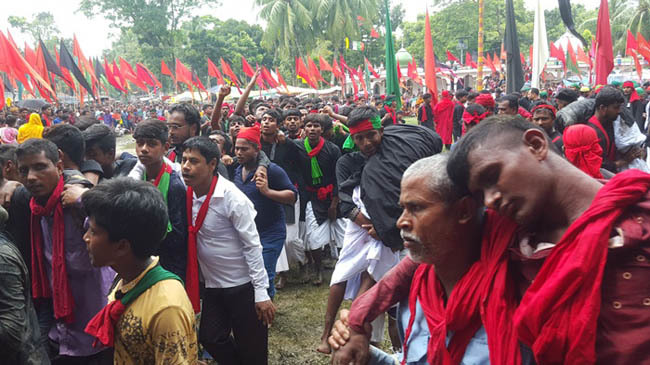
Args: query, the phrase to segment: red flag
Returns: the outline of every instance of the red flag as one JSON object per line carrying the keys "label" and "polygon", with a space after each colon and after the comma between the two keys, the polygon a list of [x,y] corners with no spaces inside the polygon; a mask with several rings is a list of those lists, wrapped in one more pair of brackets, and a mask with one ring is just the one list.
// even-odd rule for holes
{"label": "red flag", "polygon": [[415,82],[421,85],[422,84],[422,80],[418,73],[417,68],[417,64],[414,57],[413,56],[412,61],[413,62],[408,63],[408,77],[412,79]]}
{"label": "red flag", "polygon": [[501,46],[500,59],[503,60],[507,60],[507,54],[505,50],[504,42],[502,40]]}
{"label": "red flag", "polygon": [[466,51],[465,60],[465,66],[469,67],[473,67],[472,66],[473,63],[471,53],[470,55],[469,51]]}
{"label": "red flag", "polygon": [[90,75],[91,79],[91,83],[95,83],[98,82],[95,73],[94,75],[94,70],[90,64],[88,60],[84,55],[76,38],[76,35],[73,34],[73,55],[77,57],[78,61],[78,66],[83,73],[84,69]]}
{"label": "red flag", "polygon": [[0,109],[3,109],[5,104],[5,98],[4,89],[5,89],[2,77],[0,77]]}
{"label": "red flag", "polygon": [[242,69],[245,74],[249,77],[253,77],[253,76],[255,73],[251,67],[248,63],[244,56],[242,56]]}
{"label": "red flag", "polygon": [[332,67],[332,72],[334,75],[336,77],[340,79],[342,73],[337,61],[335,57],[333,60]]}
{"label": "red flag", "polygon": [[525,56],[524,56],[523,52],[520,52],[520,57],[522,66],[525,66],[526,64]]}
{"label": "red flag", "polygon": [[368,69],[377,80],[378,78],[379,80],[380,76],[375,70],[372,66],[372,65],[367,58],[364,58],[365,61],[368,68]]}
{"label": "red flag", "polygon": [[[30,48],[25,41],[24,55],[25,53],[25,61],[32,66],[37,73],[45,80],[47,80],[47,75],[45,75],[41,72],[41,68],[38,67],[38,60],[36,52]],[[39,92],[39,94],[49,102],[52,102],[51,95],[48,91],[44,89],[40,83],[33,79],[31,79],[33,86],[37,88]],[[44,60],[42,64],[44,67]],[[47,84],[49,87],[49,82]],[[40,50],[40,44],[39,47]]]}
{"label": "red flag", "polygon": [[318,87],[311,78],[310,74],[301,57],[296,57],[296,72],[297,76],[299,76],[307,82],[309,86],[315,89],[318,89]]}
{"label": "red flag", "polygon": [[162,85],[159,80],[155,77],[154,73],[150,71],[147,67],[141,64],[141,66],[149,75],[152,79],[155,87],[162,88]]}
{"label": "red flag", "polygon": [[584,51],[584,50],[582,46],[578,46],[577,49],[577,57],[576,55],[577,60],[583,62],[583,63],[591,65],[591,61]]}
{"label": "red flag", "polygon": [[142,64],[138,63],[137,62],[136,67],[137,78],[148,85],[152,87],[156,86],[155,83],[151,77]]}
{"label": "red flag", "polygon": [[487,55],[485,58],[485,65],[489,67],[491,70],[493,74],[497,72],[496,68],[491,58],[489,53],[487,53]]}
{"label": "red flag", "polygon": [[118,90],[122,92],[127,93],[127,92],[117,80],[116,80],[114,75],[112,71],[112,67],[108,64],[105,58],[104,59],[104,67],[106,75],[106,77],[110,85],[111,85]]}
{"label": "red flag", "polygon": [[348,73],[352,72],[353,75],[356,75],[356,71],[351,69],[347,64],[344,59],[342,53],[340,56],[340,62],[341,70],[344,74],[347,69]]}
{"label": "red flag", "polygon": [[321,71],[326,71],[333,72],[332,66],[321,56],[319,56],[319,63]]}
{"label": "red flag", "polygon": [[646,60],[646,61],[650,63],[650,45],[645,39],[641,33],[637,33],[637,46],[638,44],[637,52],[643,56]]}
{"label": "red flag", "polygon": [[236,85],[239,89],[239,81],[228,63],[222,58],[220,60],[222,70],[224,75],[230,78],[230,81]]}
{"label": "red flag", "polygon": [[278,83],[273,77],[269,71],[265,66],[262,66],[261,71],[261,75],[264,79],[265,82],[268,83],[271,88],[276,88],[278,87]]}
{"label": "red flag", "polygon": [[286,90],[288,91],[288,89],[287,85],[285,81],[279,72],[278,68],[276,66],[276,71],[275,69],[278,79],[279,83],[283,85]]}
{"label": "red flag", "polygon": [[638,54],[636,50],[634,48],[630,48],[629,51],[630,51],[634,61],[636,70],[639,78],[640,82],[642,82],[642,66],[638,58]]}
{"label": "red flag", "polygon": [[143,80],[139,79],[137,73],[133,69],[129,63],[121,57],[119,57],[120,67],[120,71],[125,78],[144,91],[147,92],[149,91],[145,84]]}
{"label": "red flag", "polygon": [[192,71],[191,73],[192,77],[192,84],[202,91],[207,91],[206,89],[200,80],[196,72]]}
{"label": "red flag", "polygon": [[124,76],[121,71],[118,67],[115,60],[113,60],[112,67],[112,71],[114,75],[119,81],[119,82],[123,89],[127,90],[128,91],[129,89],[128,84]]}
{"label": "red flag", "polygon": [[217,82],[220,86],[225,84],[221,73],[217,67],[209,58],[207,58],[208,68],[208,75],[212,77],[217,78]]}
{"label": "red flag", "polygon": [[21,81],[33,96],[33,90],[27,85],[26,74],[39,83],[49,92],[54,93],[49,85],[38,73],[22,56],[16,47],[0,32],[0,55],[3,55],[4,61],[0,61],[0,68],[7,73],[13,73],[13,75]]}
{"label": "red flag", "polygon": [[529,49],[529,66],[531,66],[532,68],[533,54],[533,46],[531,45]]}
{"label": "red flag", "polygon": [[[424,53],[425,85],[432,97],[431,106],[433,107],[438,102],[437,82],[434,51],[432,34],[431,32],[430,17],[427,8],[425,19],[424,42]],[[467,59],[471,62],[471,56]],[[469,57],[469,52],[467,54]]]}
{"label": "red flag", "polygon": [[493,54],[492,61],[492,62],[497,69],[500,70],[502,69],[502,66],[501,61],[498,56],[496,52]]}
{"label": "red flag", "polygon": [[637,50],[638,48],[637,42],[634,36],[628,28],[627,32],[626,51],[625,50],[626,55],[632,55],[632,53],[630,53],[630,50]]}
{"label": "red flag", "polygon": [[358,86],[354,78],[353,72],[352,74],[350,71],[350,69],[348,69],[348,71],[353,87],[354,95],[354,99],[355,101],[358,100]]}
{"label": "red flag", "polygon": [[607,0],[601,0],[598,17],[597,27],[596,42],[597,46],[596,51],[596,76],[595,83],[598,84],[603,85],[607,84],[607,79],[614,67],[613,46],[609,16],[608,4]]}
{"label": "red flag", "polygon": [[191,72],[187,68],[178,58],[176,58],[175,65],[176,80],[183,83],[187,85],[190,91],[193,92],[193,76]]}
{"label": "red flag", "polygon": [[460,64],[460,61],[448,50],[447,49],[446,53],[448,61],[454,61]]}
{"label": "red flag", "polygon": [[161,74],[170,76],[175,82],[175,77],[174,75],[163,60],[161,60]]}
{"label": "red flag", "polygon": [[[359,77],[359,81],[361,85],[364,92],[364,98],[367,99],[368,97],[368,93],[367,86],[365,82],[364,77]],[[363,75],[363,72],[361,66],[359,66],[357,70],[357,72],[359,75]]]}
{"label": "red flag", "polygon": [[568,53],[571,63],[577,66],[577,58],[572,46],[570,42],[569,41],[567,45],[568,49]]}
{"label": "red flag", "polygon": [[310,74],[314,80],[318,81],[322,81],[329,85],[322,76],[316,65],[311,58],[308,57],[307,61],[309,69]]}
{"label": "red flag", "polygon": [[262,89],[267,91],[267,88],[265,84],[265,77],[260,69],[259,64],[256,65],[256,70],[260,70],[260,74],[258,78],[256,79],[256,83],[262,91]]}
{"label": "red flag", "polygon": [[379,38],[380,36],[377,31],[373,28],[371,30],[370,36],[373,38]]}

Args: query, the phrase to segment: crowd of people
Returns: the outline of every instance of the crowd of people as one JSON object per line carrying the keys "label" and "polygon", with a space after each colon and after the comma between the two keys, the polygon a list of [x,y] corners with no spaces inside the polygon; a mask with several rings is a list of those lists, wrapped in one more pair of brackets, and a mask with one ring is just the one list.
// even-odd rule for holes
{"label": "crowd of people", "polygon": [[[396,96],[355,97],[251,99],[258,71],[235,104],[226,103],[231,88],[222,85],[213,104],[127,104],[91,105],[77,111],[47,105],[38,111],[7,107],[0,116],[0,205],[0,355],[10,364],[195,364],[210,358],[221,364],[268,364],[268,331],[276,316],[276,293],[284,288],[290,267],[305,285],[323,285],[327,263],[334,262],[319,344],[314,350],[331,355],[334,364],[420,364],[649,363],[650,289],[647,278],[650,265],[647,144],[650,104],[633,81],[588,89],[564,88],[549,94],[533,88],[502,95],[468,88],[422,96],[415,122],[405,123]],[[136,154],[116,151],[117,129],[132,133]],[[381,351],[386,322],[395,354]],[[351,309],[338,311],[344,299],[354,299]]]}

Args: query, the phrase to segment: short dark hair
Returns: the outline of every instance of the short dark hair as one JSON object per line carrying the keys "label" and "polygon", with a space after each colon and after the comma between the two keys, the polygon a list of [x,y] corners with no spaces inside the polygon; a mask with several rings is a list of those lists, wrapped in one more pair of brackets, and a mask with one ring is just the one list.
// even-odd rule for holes
{"label": "short dark hair", "polygon": [[106,125],[102,123],[98,123],[90,126],[82,132],[85,142],[87,150],[96,146],[103,152],[106,153],[116,150],[116,136],[114,132]]}
{"label": "short dark hair", "polygon": [[233,146],[232,141],[230,137],[226,132],[219,130],[214,130],[209,133],[209,135],[219,135],[223,137],[225,141],[224,144],[224,151],[232,151]]}
{"label": "short dark hair", "polygon": [[[205,104],[202,106],[202,110],[204,111],[208,108],[209,108],[214,106],[211,104]],[[153,110],[149,110],[151,111],[155,111],[155,109],[151,109]]]}
{"label": "short dark hair", "polygon": [[369,106],[360,106],[351,111],[348,117],[348,126],[351,127],[356,125],[360,122],[374,117],[379,115],[377,110],[373,107]]}
{"label": "short dark hair", "polygon": [[129,241],[132,252],[139,259],[143,260],[157,253],[160,243],[166,235],[169,220],[167,206],[161,194],[155,186],[147,182],[126,177],[121,177],[104,181],[82,195],[82,203],[87,214],[98,225],[107,231],[110,240],[115,242],[124,239]]}
{"label": "short dark hair", "polygon": [[459,100],[464,97],[467,97],[469,94],[466,90],[462,89],[460,90],[459,90],[455,93],[455,97],[458,101]]}
{"label": "short dark hair", "polygon": [[[17,145],[3,144],[0,147],[0,167],[4,169],[4,167],[8,161],[12,161],[16,166],[17,162],[16,151]],[[2,178],[2,171],[0,168],[0,178]]]}
{"label": "short dark hair", "polygon": [[293,108],[291,109],[285,110],[283,113],[283,119],[285,119],[290,116],[302,117],[302,113],[297,109]]}
{"label": "short dark hair", "polygon": [[195,125],[197,128],[197,133],[199,133],[201,125],[200,119],[200,114],[198,110],[192,105],[188,103],[180,103],[173,105],[169,112],[171,116],[175,111],[184,115],[185,122],[190,126]]}
{"label": "short dark hair", "polygon": [[229,124],[229,125],[235,121],[243,125],[246,125],[246,119],[241,116],[236,114],[232,114],[227,120]]}
{"label": "short dark hair", "polygon": [[59,124],[46,130],[43,135],[43,138],[50,140],[79,167],[83,164],[85,149],[85,142],[81,131],[75,126],[68,124]]}
{"label": "short dark hair", "polygon": [[422,95],[422,99],[427,99],[432,97],[432,95],[428,93]]}
{"label": "short dark hair", "polygon": [[519,106],[518,98],[516,95],[512,94],[506,94],[501,97],[498,101],[499,102],[507,101],[508,103],[509,108],[517,110]]}
{"label": "short dark hair", "polygon": [[14,127],[16,123],[17,119],[18,118],[14,115],[12,114],[8,114],[5,119],[5,123],[10,127]]}
{"label": "short dark hair", "polygon": [[579,96],[577,92],[575,90],[567,88],[563,88],[558,91],[555,97],[557,100],[561,100],[567,102],[567,103],[571,103],[577,100]]}
{"label": "short dark hair", "polygon": [[486,112],[486,109],[480,104],[476,103],[472,103],[467,106],[465,110],[468,113],[474,115],[472,114],[476,113],[480,115]]}
{"label": "short dark hair", "polygon": [[617,88],[608,85],[603,87],[596,96],[595,101],[595,108],[598,109],[601,105],[605,107],[614,104],[621,103],[625,103],[625,98],[623,93]]}
{"label": "short dark hair", "polygon": [[265,111],[263,115],[268,115],[274,119],[279,126],[283,121],[283,113],[275,109],[267,109],[269,110]]}
{"label": "short dark hair", "polygon": [[[506,115],[500,114],[487,118],[469,131],[466,135],[462,137],[451,151],[447,168],[449,176],[456,185],[462,188],[465,194],[469,194],[468,184],[470,171],[470,167],[468,159],[470,153],[485,142],[493,139],[498,136],[502,137],[509,134],[523,136],[524,132],[530,129],[536,129],[544,132],[541,127],[537,126],[518,115]],[[507,147],[511,147],[520,142],[522,138],[511,138]]]}
{"label": "short dark hair", "polygon": [[528,91],[534,94],[539,95],[540,93],[539,89],[537,88],[532,88]]}
{"label": "short dark hair", "polygon": [[341,106],[339,109],[338,114],[345,116],[349,116],[350,114],[354,108],[347,106]]}
{"label": "short dark hair", "polygon": [[468,100],[470,100],[471,101],[476,99],[479,95],[479,93],[473,92],[469,92],[468,95]]}
{"label": "short dark hair", "polygon": [[137,124],[135,130],[133,134],[134,139],[146,138],[151,139],[155,139],[159,141],[164,144],[168,141],[169,133],[166,123],[156,119],[147,119]]}
{"label": "short dark hair", "polygon": [[[208,137],[204,136],[197,136],[187,139],[183,144],[183,151],[194,150],[198,151],[206,160],[207,164],[214,159],[218,160],[217,161],[217,167],[221,157],[219,149],[217,145],[211,141]],[[216,167],[214,173],[217,174],[217,169]]]}
{"label": "short dark hair", "polygon": [[331,119],[329,116],[322,114],[312,113],[305,116],[304,124],[306,125],[309,123],[316,123],[320,124],[323,133],[328,130],[332,128],[333,126]]}
{"label": "short dark hair", "polygon": [[35,138],[31,138],[19,145],[16,150],[16,156],[17,160],[27,155],[40,154],[42,151],[45,155],[45,157],[52,161],[55,164],[59,162],[59,154],[57,145],[51,141],[47,139]]}
{"label": "short dark hair", "polygon": [[75,124],[76,127],[82,131],[84,131],[92,126],[96,124],[102,124],[104,123],[100,123],[97,119],[91,117],[85,116],[81,116]]}
{"label": "short dark hair", "polygon": [[51,105],[50,104],[46,104],[41,107],[41,112],[43,112],[49,108],[51,108]]}

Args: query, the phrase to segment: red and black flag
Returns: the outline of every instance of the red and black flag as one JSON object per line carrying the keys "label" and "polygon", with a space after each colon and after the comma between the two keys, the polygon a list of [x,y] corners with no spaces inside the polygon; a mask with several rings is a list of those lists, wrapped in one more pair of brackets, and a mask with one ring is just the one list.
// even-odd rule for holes
{"label": "red and black flag", "polygon": [[67,49],[64,44],[63,40],[61,40],[59,53],[60,55],[60,66],[69,70],[74,76],[79,84],[83,87],[95,98],[95,95],[93,94],[92,87],[90,86],[82,73],[75,63],[72,57]]}

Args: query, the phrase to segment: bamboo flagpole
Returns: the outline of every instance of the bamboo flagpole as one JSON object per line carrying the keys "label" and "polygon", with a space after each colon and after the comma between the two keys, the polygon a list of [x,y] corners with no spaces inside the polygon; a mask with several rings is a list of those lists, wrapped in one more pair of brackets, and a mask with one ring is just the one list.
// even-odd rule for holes
{"label": "bamboo flagpole", "polygon": [[483,54],[484,48],[484,0],[478,0],[478,61],[476,87],[479,92],[483,89],[483,81],[482,83],[483,76],[483,72],[484,58]]}

